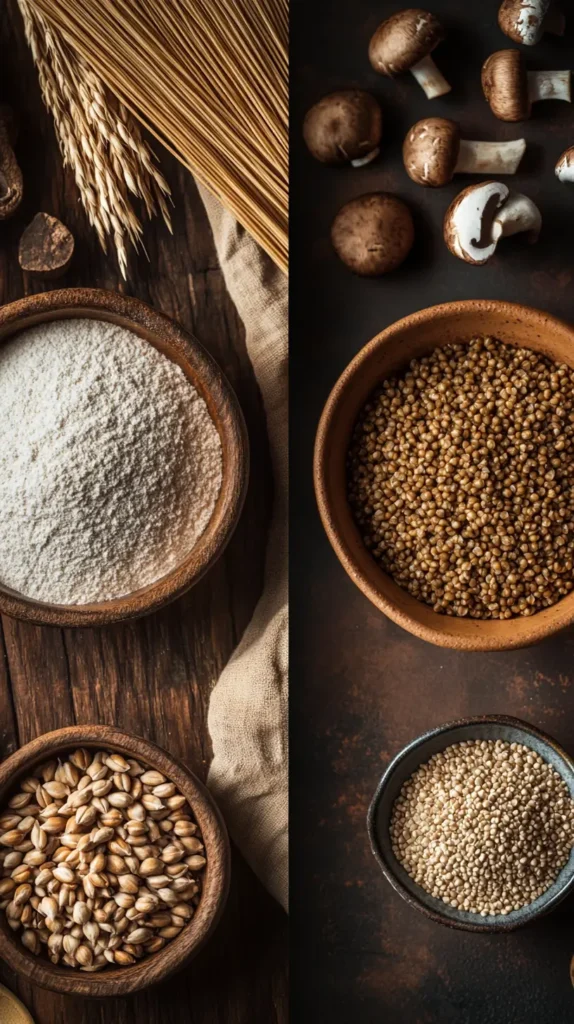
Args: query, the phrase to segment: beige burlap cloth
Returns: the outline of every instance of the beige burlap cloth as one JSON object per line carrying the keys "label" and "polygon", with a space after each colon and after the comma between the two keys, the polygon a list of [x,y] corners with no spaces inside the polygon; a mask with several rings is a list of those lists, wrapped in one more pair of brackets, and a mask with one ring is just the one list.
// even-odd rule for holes
{"label": "beige burlap cloth", "polygon": [[232,837],[263,884],[288,909],[288,753],[287,749],[288,651],[287,492],[288,456],[288,346],[287,279],[214,197],[199,187],[208,214],[226,286],[246,329],[246,346],[263,397],[274,476],[274,505],[268,541],[264,591],[244,636],[214,688],[210,703],[208,721],[214,752],[208,783],[224,814]]}
{"label": "beige burlap cloth", "polygon": [[22,1003],[18,1000],[16,996],[0,984],[0,1024],[34,1024],[33,1019]]}

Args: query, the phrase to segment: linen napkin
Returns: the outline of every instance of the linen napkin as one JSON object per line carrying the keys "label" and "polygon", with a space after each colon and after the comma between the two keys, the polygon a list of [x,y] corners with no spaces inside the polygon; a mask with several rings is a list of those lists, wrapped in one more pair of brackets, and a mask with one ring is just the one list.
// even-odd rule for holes
{"label": "linen napkin", "polygon": [[212,194],[198,185],[212,228],[216,248],[226,285],[245,327],[247,350],[263,397],[274,476],[274,506],[269,534],[263,594],[241,641],[212,691],[208,720],[214,755],[207,781],[224,814],[233,839],[258,877],[286,910],[288,905],[288,570],[287,566],[288,434],[288,315],[287,278]]}

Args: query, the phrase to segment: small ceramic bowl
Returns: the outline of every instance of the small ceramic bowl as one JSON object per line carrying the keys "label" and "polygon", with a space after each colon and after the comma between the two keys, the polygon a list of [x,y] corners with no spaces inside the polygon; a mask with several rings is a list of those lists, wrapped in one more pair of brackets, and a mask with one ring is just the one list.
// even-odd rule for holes
{"label": "small ceramic bowl", "polygon": [[556,769],[567,785],[574,800],[574,761],[553,739],[527,723],[515,718],[495,715],[464,719],[443,725],[428,732],[411,742],[393,759],[381,779],[369,809],[367,823],[372,850],[386,878],[397,892],[411,905],[436,922],[464,930],[479,932],[496,932],[511,931],[550,911],[574,889],[574,850],[558,877],[548,890],[532,903],[508,914],[484,917],[456,909],[431,896],[410,878],[392,852],[389,830],[393,805],[403,785],[419,766],[450,745],[468,740],[501,740],[518,743],[531,748]]}
{"label": "small ceramic bowl", "polygon": [[346,457],[352,431],[360,410],[378,384],[384,379],[405,369],[411,360],[445,345],[479,336],[493,336],[506,343],[535,350],[554,360],[574,367],[574,328],[542,311],[506,302],[477,300],[450,303],[425,309],[406,317],[387,328],[362,349],[343,372],[328,399],[319,424],[315,448],[314,471],[316,497],[323,525],[338,558],[353,581],[379,610],[411,633],[437,645],[462,650],[504,650],[528,646],[574,623],[574,591],[556,604],[529,617],[518,617],[508,620],[480,620],[441,615],[403,590],[380,567],[365,547],[351,513],[346,494]]}
{"label": "small ceramic bowl", "polygon": [[7,925],[4,913],[0,911],[0,959],[34,983],[58,992],[82,996],[124,996],[161,981],[179,969],[201,949],[212,934],[221,916],[227,897],[230,878],[230,847],[225,825],[219,811],[207,789],[183,764],[151,742],[107,726],[73,726],[43,735],[18,750],[0,765],[0,808],[4,808],[20,779],[29,775],[32,769],[46,761],[63,756],[79,748],[114,751],[157,770],[174,783],[188,801],[201,832],[207,863],[202,875],[202,891],[195,915],[176,938],[166,944],[162,950],[129,966],[104,968],[101,972],[91,973],[53,965],[43,953],[36,956],[23,947],[18,937]]}
{"label": "small ceramic bowl", "polygon": [[180,367],[204,400],[221,439],[223,458],[223,476],[221,490],[210,521],[201,537],[179,566],[157,581],[131,594],[109,601],[83,605],[57,605],[36,601],[0,585],[0,612],[35,623],[67,627],[101,625],[146,614],[173,601],[200,580],[222,553],[233,533],[243,507],[249,471],[249,446],[244,420],[234,392],[218,366],[197,340],[172,320],[135,298],[104,290],[76,288],[48,292],[28,297],[0,307],[0,345],[23,329],[53,320],[86,318],[102,320],[125,327],[153,346]]}

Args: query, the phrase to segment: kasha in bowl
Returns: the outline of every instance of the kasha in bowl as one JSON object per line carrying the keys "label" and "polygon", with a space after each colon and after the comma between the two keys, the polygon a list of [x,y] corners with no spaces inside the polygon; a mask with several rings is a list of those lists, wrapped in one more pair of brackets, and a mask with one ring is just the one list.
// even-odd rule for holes
{"label": "kasha in bowl", "polygon": [[223,821],[205,788],[186,768],[154,745],[110,727],[71,727],[40,737],[9,758],[0,766],[0,954],[10,965],[38,983],[58,991],[97,996],[130,993],[164,978],[197,952],[215,928],[225,902],[229,879],[229,846]]}
{"label": "kasha in bowl", "polygon": [[241,512],[248,472],[248,452],[245,425],[234,395],[223,375],[200,345],[177,325],[139,301],[110,292],[75,289],[33,296],[2,308],[0,312],[0,608],[7,613],[41,623],[64,625],[98,624],[143,614],[172,600],[197,581],[223,551]]}
{"label": "kasha in bowl", "polygon": [[436,922],[471,931],[510,931],[549,911],[574,889],[574,762],[552,739],[528,724],[507,716],[488,716],[449,723],[432,730],[407,745],[391,762],[379,784],[368,814],[368,828],[373,852],[387,880],[408,903]]}
{"label": "kasha in bowl", "polygon": [[[533,643],[571,623],[574,618],[570,529],[571,475],[574,471],[572,428],[567,409],[571,390],[573,329],[545,313],[506,303],[478,301],[449,304],[421,311],[389,327],[361,351],[341,377],[328,400],[318,430],[315,455],[315,482],[320,515],[337,555],[352,578],[377,607],[414,634],[443,646],[474,650],[508,649]],[[545,379],[544,389],[537,391],[533,382],[539,371]]]}

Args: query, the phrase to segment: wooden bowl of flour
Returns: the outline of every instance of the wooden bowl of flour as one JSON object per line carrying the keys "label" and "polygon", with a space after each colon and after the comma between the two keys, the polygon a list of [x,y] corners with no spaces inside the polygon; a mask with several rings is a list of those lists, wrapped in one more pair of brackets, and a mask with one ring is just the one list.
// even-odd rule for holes
{"label": "wooden bowl of flour", "polygon": [[54,291],[28,297],[0,308],[0,346],[25,329],[59,320],[88,318],[124,327],[152,346],[180,368],[204,402],[220,440],[222,461],[220,490],[205,530],[177,565],[156,581],[123,596],[95,603],[59,604],[36,600],[2,584],[2,567],[0,563],[0,612],[34,623],[67,627],[98,625],[140,616],[164,606],[181,595],[198,581],[221,555],[233,532],[242,510],[248,480],[249,452],[247,434],[242,414],[234,393],[221,370],[196,339],[169,318],[136,299],[105,290],[77,288]]}

